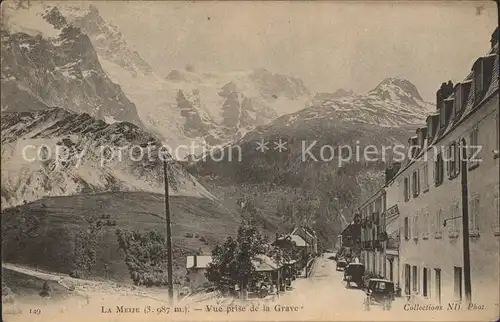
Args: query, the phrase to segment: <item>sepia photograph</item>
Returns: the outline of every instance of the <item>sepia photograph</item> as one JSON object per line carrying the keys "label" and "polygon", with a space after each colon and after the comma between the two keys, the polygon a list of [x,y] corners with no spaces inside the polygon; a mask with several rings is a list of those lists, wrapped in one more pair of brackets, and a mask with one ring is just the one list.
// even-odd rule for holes
{"label": "sepia photograph", "polygon": [[1,2],[1,197],[2,321],[498,321],[500,317],[500,220],[499,1],[119,1],[73,1],[9,0]]}

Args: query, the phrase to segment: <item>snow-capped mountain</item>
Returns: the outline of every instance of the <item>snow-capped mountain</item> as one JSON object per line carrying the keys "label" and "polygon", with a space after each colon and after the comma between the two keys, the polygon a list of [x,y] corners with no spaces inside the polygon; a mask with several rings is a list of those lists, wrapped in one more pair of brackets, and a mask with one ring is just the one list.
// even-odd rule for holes
{"label": "snow-capped mountain", "polygon": [[348,97],[353,97],[359,95],[357,94],[351,90],[350,90],[339,89],[332,93],[316,93],[313,98],[313,102],[318,101],[322,101],[333,100]]}
{"label": "snow-capped mountain", "polygon": [[41,12],[24,9],[4,13],[8,20],[2,31],[1,59],[2,105],[2,111],[24,111],[42,108],[44,106],[32,103],[39,101],[48,106],[56,106],[80,113],[87,113],[97,118],[131,122],[137,125],[141,124],[135,105],[127,98],[119,86],[113,83],[102,68],[97,55],[88,36],[67,22],[57,8],[49,8]]}
{"label": "snow-capped mountain", "polygon": [[[78,53],[85,47],[90,52],[83,56],[92,60],[91,68],[77,57],[68,57],[63,65],[45,66],[40,62],[35,66],[21,60],[25,75],[37,68],[52,71],[46,76],[39,70],[40,83],[49,82],[51,75],[56,74],[58,78],[68,77],[63,89],[78,97],[64,101],[52,93],[39,97],[46,105],[62,107],[78,112],[84,112],[110,121],[123,120],[142,125],[148,130],[161,136],[164,142],[173,148],[184,145],[200,148],[219,146],[238,139],[257,126],[266,124],[284,114],[297,111],[305,107],[310,98],[310,93],[300,79],[274,73],[264,69],[224,73],[211,73],[197,72],[190,68],[183,70],[173,70],[165,76],[155,74],[152,69],[126,41],[118,28],[105,21],[94,6],[77,6],[63,2],[45,6],[32,4],[28,9],[13,10],[9,17],[10,30],[22,31],[32,36],[39,35],[36,41],[42,42],[49,52],[43,54],[60,56],[58,48],[64,46],[64,52]],[[80,96],[88,91],[66,87],[81,83],[79,76],[88,77],[95,74],[106,78],[106,84],[118,84],[117,89],[123,90],[124,94],[117,93],[116,98],[126,105],[125,112],[111,104]],[[8,68],[20,56],[38,53],[39,49],[27,51],[21,48],[32,48],[22,42],[10,40],[12,49],[10,54],[15,57],[8,62]],[[95,86],[94,94],[99,94],[103,81],[90,79],[84,85]],[[65,40],[68,36],[66,30],[71,30],[71,36],[78,39],[81,44],[76,44],[74,39]],[[178,156],[188,155],[187,149],[180,149]],[[42,90],[38,87],[30,90],[36,95]],[[17,88],[22,91],[27,86],[15,84]],[[29,46],[33,46],[37,42],[31,41]]]}
{"label": "snow-capped mountain", "polygon": [[[297,183],[313,180],[318,173],[335,171],[339,166],[340,155],[348,152],[338,150],[342,147],[351,148],[351,158],[346,161],[353,164],[362,163],[372,164],[376,168],[391,158],[391,149],[384,150],[384,147],[390,147],[396,144],[405,144],[410,136],[414,135],[416,128],[424,124],[426,115],[430,112],[432,105],[423,101],[414,85],[408,81],[389,78],[380,83],[376,88],[363,95],[342,91],[335,94],[319,94],[310,102],[310,106],[295,113],[283,116],[266,125],[258,127],[233,144],[241,147],[243,158],[241,162],[222,161],[214,162],[209,158],[192,163],[194,172],[204,175],[228,177],[238,182],[244,182],[248,180],[261,180],[288,184],[292,182]],[[368,145],[376,146],[379,155],[386,153],[378,162],[366,161],[361,149]],[[223,154],[230,157],[229,147],[225,147]],[[304,152],[307,146],[315,158]],[[366,171],[365,166],[357,170]],[[321,160],[322,154],[327,160]],[[258,146],[265,143],[265,147]]]}
{"label": "snow-capped mountain", "polygon": [[226,73],[201,73],[185,70],[173,70],[164,78],[154,74],[135,77],[115,64],[102,58],[103,66],[108,73],[123,89],[128,97],[136,104],[140,118],[149,130],[162,136],[170,146],[189,145],[193,144],[198,147],[217,147],[238,139],[257,126],[267,124],[281,115],[303,109],[310,98],[309,92],[299,79],[273,73],[264,69]]}
{"label": "snow-capped mountain", "polygon": [[416,87],[410,81],[396,78],[387,78],[381,82],[378,86],[364,95],[354,94],[356,93],[340,90],[332,94],[317,94],[309,104],[309,107],[299,112],[300,116],[296,114],[287,116],[289,120],[282,120],[293,122],[297,120],[308,119],[318,117],[333,117],[340,120],[362,122],[388,127],[408,126],[422,124],[427,116],[433,111],[434,107],[431,103],[425,102],[420,95]]}
{"label": "snow-capped mountain", "polygon": [[78,28],[89,37],[98,55],[120,66],[134,75],[140,74],[145,75],[152,73],[152,67],[145,61],[141,57],[137,51],[131,50],[130,44],[129,46],[118,28],[108,23],[100,16],[97,8],[92,4],[85,8],[81,8],[70,4],[60,3],[57,6],[69,23]]}
{"label": "snow-capped mountain", "polygon": [[[1,188],[2,208],[39,199],[46,196],[56,196],[109,191],[145,191],[163,193],[163,164],[159,158],[161,142],[155,137],[133,124],[126,122],[119,122],[112,124],[94,118],[87,114],[79,114],[58,108],[46,108],[42,110],[27,112],[3,112],[1,120],[2,153]],[[169,168],[169,186],[172,194],[215,199],[208,191],[178,163],[171,161]]]}

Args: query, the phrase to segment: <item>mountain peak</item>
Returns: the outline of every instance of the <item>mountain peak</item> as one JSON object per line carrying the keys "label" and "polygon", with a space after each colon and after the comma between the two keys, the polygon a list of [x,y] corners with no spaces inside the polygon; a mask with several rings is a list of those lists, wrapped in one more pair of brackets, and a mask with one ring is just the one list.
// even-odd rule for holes
{"label": "mountain peak", "polygon": [[395,87],[399,88],[414,98],[418,99],[422,101],[423,101],[423,99],[418,91],[417,87],[412,83],[408,80],[404,79],[390,77],[385,79],[373,90],[378,92],[380,91],[384,91],[389,87]]}

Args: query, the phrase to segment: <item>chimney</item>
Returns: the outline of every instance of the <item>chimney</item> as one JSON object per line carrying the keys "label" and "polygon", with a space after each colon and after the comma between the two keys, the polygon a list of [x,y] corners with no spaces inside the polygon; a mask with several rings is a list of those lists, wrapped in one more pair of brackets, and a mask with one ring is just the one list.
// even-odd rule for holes
{"label": "chimney", "polygon": [[197,255],[196,253],[193,257],[193,268],[197,268]]}
{"label": "chimney", "polygon": [[386,167],[385,172],[385,182],[386,184],[391,181],[398,172],[400,170],[401,164],[402,163],[397,162],[393,162]]}
{"label": "chimney", "polygon": [[436,93],[436,107],[439,112],[440,107],[441,108],[443,100],[450,96],[453,92],[454,88],[453,89],[453,84],[450,79],[447,83],[443,82],[440,88]]}
{"label": "chimney", "polygon": [[408,148],[412,158],[416,156],[418,153],[419,146],[418,145],[418,138],[417,136],[413,136],[408,139]]}
{"label": "chimney", "polygon": [[499,35],[500,31],[498,26],[493,33],[492,33],[490,42],[491,44],[491,48],[494,48],[499,42]]}

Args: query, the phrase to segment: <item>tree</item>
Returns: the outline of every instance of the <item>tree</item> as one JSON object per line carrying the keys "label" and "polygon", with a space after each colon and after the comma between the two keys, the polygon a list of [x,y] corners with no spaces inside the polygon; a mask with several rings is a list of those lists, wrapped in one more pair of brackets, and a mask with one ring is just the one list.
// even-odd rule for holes
{"label": "tree", "polygon": [[97,251],[99,244],[99,234],[104,225],[102,221],[95,215],[84,218],[88,225],[86,228],[77,232],[74,238],[73,255],[73,262],[72,264],[73,268],[69,275],[77,278],[85,275],[89,275],[97,260]]}
{"label": "tree", "polygon": [[242,290],[247,288],[255,269],[252,263],[252,259],[257,255],[264,254],[268,251],[267,241],[260,233],[256,227],[249,222],[245,222],[239,227],[236,238],[228,237],[222,245],[218,244],[212,249],[212,262],[207,269],[206,276],[209,281],[213,283],[221,290],[228,290],[236,284],[240,286]]}
{"label": "tree", "polygon": [[168,285],[167,262],[168,264],[166,243],[164,236],[156,231],[152,231],[145,233],[140,233],[136,231],[129,231],[117,229],[116,234],[120,250],[125,254],[125,262],[129,270],[130,275],[135,285],[158,286]]}

